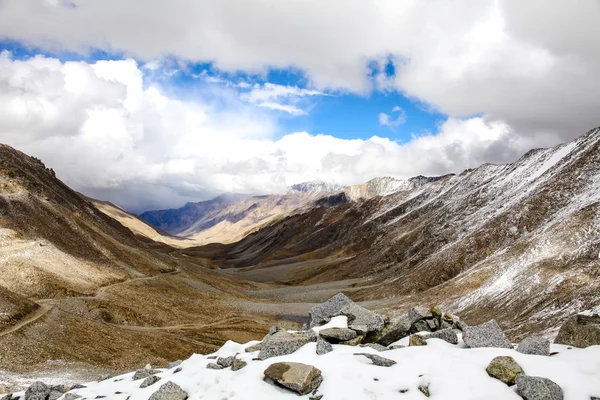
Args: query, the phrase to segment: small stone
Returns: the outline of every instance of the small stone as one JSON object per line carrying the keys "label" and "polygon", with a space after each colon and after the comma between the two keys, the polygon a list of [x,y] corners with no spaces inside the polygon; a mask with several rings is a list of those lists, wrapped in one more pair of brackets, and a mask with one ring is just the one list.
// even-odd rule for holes
{"label": "small stone", "polygon": [[73,393],[66,393],[62,400],[75,400],[83,398],[81,397],[83,396]]}
{"label": "small stone", "polygon": [[206,367],[208,369],[219,370],[224,369],[224,367],[218,364],[214,363],[208,363]]}
{"label": "small stone", "polygon": [[491,320],[483,324],[476,326],[468,326],[463,332],[463,338],[466,345],[470,348],[492,347],[513,349],[512,345],[498,325],[495,320]]}
{"label": "small stone", "polygon": [[436,320],[430,319],[426,319],[425,321],[428,325],[428,326],[431,331],[434,331],[440,327],[438,326],[440,325],[436,324]]}
{"label": "small stone", "polygon": [[393,360],[391,360],[380,356],[375,354],[365,353],[356,353],[353,355],[359,355],[364,356],[368,358],[372,361],[373,365],[385,367],[389,367],[394,365],[397,363]]}
{"label": "small stone", "polygon": [[425,385],[422,385],[418,386],[418,390],[422,392],[426,397],[430,397],[429,384]]}
{"label": "small stone", "polygon": [[174,374],[178,373],[182,371],[182,367],[178,367],[174,370],[173,374]]}
{"label": "small stone", "polygon": [[393,350],[405,348],[407,347],[404,345],[391,345],[387,348],[390,350]]}
{"label": "small stone", "polygon": [[265,376],[271,379],[281,385],[302,395],[308,394],[319,387],[323,380],[320,370],[311,365],[293,362],[281,362],[270,365],[264,372]]}
{"label": "small stone", "polygon": [[366,344],[361,344],[360,347],[368,347],[373,349],[377,351],[386,351],[390,350],[386,347],[376,343],[370,343]]}
{"label": "small stone", "polygon": [[262,347],[262,342],[255,344],[246,348],[245,347],[245,352],[249,353],[251,352],[260,351]]}
{"label": "small stone", "polygon": [[103,374],[105,375],[101,375],[98,379],[98,382],[101,382],[112,378],[113,376],[110,374]]}
{"label": "small stone", "polygon": [[152,368],[151,364],[146,364],[146,366],[144,368],[148,370],[152,370]]}
{"label": "small stone", "polygon": [[319,337],[317,340],[316,349],[316,354],[318,355],[322,355],[330,352],[334,350],[331,344],[322,338]]}
{"label": "small stone", "polygon": [[458,339],[457,335],[454,331],[454,330],[450,328],[448,329],[444,329],[428,334],[424,335],[425,340],[426,339],[430,339],[435,338],[443,340],[447,342],[447,343],[454,344],[454,345],[458,344]]}
{"label": "small stone", "polygon": [[247,362],[237,358],[235,358],[231,367],[232,371],[237,371],[242,369],[247,366]]}
{"label": "small stone", "polygon": [[70,390],[82,389],[87,387],[86,386],[81,384],[76,384],[72,386],[71,385]]}
{"label": "small stone", "polygon": [[338,343],[344,341],[352,340],[358,336],[356,331],[350,329],[344,328],[330,328],[328,329],[324,329],[319,332],[319,335],[326,340],[330,342]]}
{"label": "small stone", "polygon": [[359,335],[354,339],[353,339],[346,341],[340,342],[340,344],[345,345],[352,346],[356,346],[362,343],[365,338],[365,335]]}
{"label": "small stone", "polygon": [[497,379],[510,386],[514,385],[517,377],[518,376],[524,373],[523,369],[518,365],[512,357],[506,356],[499,356],[492,359],[492,360],[487,367],[486,371],[490,377]]}
{"label": "small stone", "polygon": [[149,369],[138,369],[134,374],[132,378],[135,381],[140,379],[144,379],[152,375],[159,373],[161,371]]}
{"label": "small stone", "polygon": [[152,385],[157,382],[161,380],[161,378],[154,375],[148,377],[140,384],[140,388],[145,388]]}
{"label": "small stone", "polygon": [[217,364],[223,367],[224,368],[232,367],[235,356],[230,356],[225,358],[219,357],[217,360]]}
{"label": "small stone", "polygon": [[419,320],[414,323],[411,327],[411,332],[415,333],[416,332],[430,332],[431,330],[430,325],[424,320]]}
{"label": "small stone", "polygon": [[172,369],[177,367],[182,364],[183,361],[182,360],[178,360],[176,361],[175,361],[169,364],[168,369]]}
{"label": "small stone", "polygon": [[423,336],[417,335],[411,335],[409,338],[409,346],[423,346],[427,345],[427,341],[426,340]]}
{"label": "small stone", "polygon": [[184,400],[188,398],[188,395],[180,386],[170,381],[161,386],[159,389],[150,396],[149,400]]}
{"label": "small stone", "polygon": [[317,395],[309,397],[309,400],[321,400],[323,397],[323,395]]}
{"label": "small stone", "polygon": [[550,340],[537,336],[533,336],[525,339],[517,346],[517,351],[524,354],[550,356]]}
{"label": "small stone", "polygon": [[32,384],[25,392],[25,400],[47,400],[50,393],[50,389],[44,382],[37,381]]}
{"label": "small stone", "polygon": [[562,388],[557,384],[549,379],[541,377],[535,377],[522,374],[522,375],[517,376],[516,380],[517,388],[517,393],[525,400],[563,400],[564,397]]}

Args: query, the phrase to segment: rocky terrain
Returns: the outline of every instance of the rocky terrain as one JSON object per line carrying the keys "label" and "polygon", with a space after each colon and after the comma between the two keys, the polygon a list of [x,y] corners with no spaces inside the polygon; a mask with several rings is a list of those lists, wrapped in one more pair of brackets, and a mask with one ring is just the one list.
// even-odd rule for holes
{"label": "rocky terrain", "polygon": [[475,326],[470,326],[456,316],[434,307],[415,307],[401,317],[389,319],[356,304],[342,293],[311,309],[306,326],[300,331],[289,331],[273,326],[263,339],[242,344],[229,341],[216,352],[206,355],[197,354],[184,361],[174,361],[166,369],[153,369],[151,365],[119,376],[103,376],[99,380],[71,386],[47,384],[38,380],[24,391],[6,395],[5,400],[59,399],[64,400],[107,398],[111,399],[168,400],[203,399],[292,399],[302,395],[311,400],[350,399],[458,399],[597,400],[600,395],[600,316],[580,316],[561,329],[558,344],[538,336],[529,336],[515,346],[510,342],[494,320]]}
{"label": "rocky terrain", "polygon": [[[578,333],[582,340],[595,335],[595,330],[586,318],[600,310],[600,129],[595,129],[574,141],[549,149],[535,149],[509,165],[485,165],[453,175],[403,180],[383,178],[348,188],[334,188],[305,185],[293,190],[303,194],[237,199],[224,208],[216,205],[211,227],[237,226],[231,231],[220,231],[241,241],[187,247],[190,242],[152,227],[113,205],[90,200],[68,188],[40,161],[4,145],[0,149],[0,392],[22,388],[43,376],[49,384],[85,382],[102,373],[120,374],[147,363],[165,368],[171,360],[217,351],[228,339],[242,344],[262,337],[274,323],[285,329],[273,336],[288,336],[286,329],[316,328],[329,319],[306,318],[307,311],[342,291],[356,302],[353,307],[366,307],[375,319],[348,319],[342,336],[339,331],[320,334],[346,360],[365,368],[365,356],[356,358],[344,344],[423,344],[421,331],[430,329],[443,340],[452,339],[442,327],[461,330],[461,323],[476,327],[494,319],[493,328],[502,332],[501,348],[493,356],[512,356],[528,376],[544,376],[558,384],[569,398],[571,385],[552,371],[555,360],[540,369],[530,367],[506,343],[522,343],[533,334],[562,342],[573,326],[588,326]],[[416,335],[398,338],[389,321],[405,326],[402,318],[418,304],[434,305],[452,315],[461,315],[460,322],[427,317],[402,332]],[[593,350],[566,352],[563,346],[552,344],[556,364],[575,362],[566,354],[577,354],[576,360],[599,359]],[[305,363],[321,370],[326,389],[328,368],[313,360],[315,347],[307,361],[299,350],[284,361]],[[253,371],[249,385],[269,367],[259,352],[247,371]],[[156,387],[134,394],[131,379],[125,377],[117,391],[148,399]],[[441,351],[444,357],[466,357],[462,346],[470,340],[461,336],[455,346]],[[477,377],[491,360],[476,357],[468,361]],[[313,334],[300,340],[303,345],[328,347]],[[187,361],[204,371],[206,357],[197,356]],[[392,350],[388,359],[402,365],[402,350]],[[217,378],[225,384],[233,375],[207,375],[212,385]],[[189,380],[173,381],[190,394],[193,389]],[[597,363],[582,361],[585,371],[597,371]],[[283,213],[271,214],[280,200]],[[409,389],[407,399],[423,393]],[[199,221],[189,219],[185,231]],[[425,359],[436,357],[423,349]],[[113,391],[112,381],[101,384]],[[285,375],[279,367],[272,376]],[[247,221],[257,222],[238,230]],[[226,208],[235,213],[218,214]],[[235,343],[236,352],[246,348]]]}

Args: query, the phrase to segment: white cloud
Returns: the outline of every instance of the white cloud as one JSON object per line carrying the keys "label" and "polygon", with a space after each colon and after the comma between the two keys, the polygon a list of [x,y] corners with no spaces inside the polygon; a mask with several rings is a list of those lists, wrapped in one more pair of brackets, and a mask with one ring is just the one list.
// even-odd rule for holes
{"label": "white cloud", "polygon": [[394,118],[388,114],[384,113],[380,113],[378,117],[379,124],[383,126],[387,126],[391,128],[397,127],[405,123],[407,118],[405,112],[402,108],[398,106],[394,106],[391,113],[398,113],[398,115]]}
{"label": "white cloud", "polygon": [[132,60],[64,63],[52,58],[36,57],[25,61],[15,60],[6,51],[0,57],[0,141],[43,159],[67,184],[93,197],[110,200],[137,212],[151,208],[177,206],[224,192],[262,193],[283,190],[291,184],[317,179],[340,184],[353,184],[384,175],[407,177],[419,174],[434,175],[460,170],[486,162],[500,162],[514,159],[534,144],[520,137],[505,123],[478,118],[462,119],[451,118],[439,127],[437,135],[420,136],[402,145],[385,138],[373,137],[367,140],[348,140],[298,131],[276,139],[275,123],[268,114],[261,114],[259,108],[248,108],[238,103],[230,104],[231,112],[200,101],[186,101],[165,95],[158,86],[144,82],[142,69]]}
{"label": "white cloud", "polygon": [[[5,0],[0,3],[0,36],[21,40],[47,49],[81,51],[94,47],[110,51],[121,51],[144,60],[160,58],[166,54],[184,60],[214,62],[215,69],[264,73],[269,68],[294,68],[306,73],[310,86],[320,91],[332,89],[366,94],[374,88],[398,90],[452,116],[484,115],[505,121],[521,135],[558,134],[564,139],[571,138],[598,124],[600,81],[596,78],[600,65],[600,3],[596,0],[580,0],[575,7],[567,2],[504,0],[466,1],[422,0],[355,2],[350,8],[345,0],[294,0],[276,3],[259,0],[232,0],[217,2],[204,2],[145,0],[142,5],[118,0],[63,2],[42,2],[35,0]],[[374,61],[382,65],[389,59],[395,60],[395,76],[390,78],[382,74],[370,78],[368,64]]]}

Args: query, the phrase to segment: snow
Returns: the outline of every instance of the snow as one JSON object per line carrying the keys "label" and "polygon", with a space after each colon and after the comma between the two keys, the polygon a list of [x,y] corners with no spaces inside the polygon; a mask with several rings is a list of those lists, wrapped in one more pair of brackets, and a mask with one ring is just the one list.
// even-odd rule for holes
{"label": "snow", "polygon": [[[254,341],[241,345],[230,340],[211,356],[225,357],[236,354],[238,358],[247,362],[248,366],[239,371],[206,369],[206,365],[214,361],[203,355],[195,354],[181,364],[181,372],[175,374],[175,368],[161,371],[157,376],[163,379],[148,388],[139,389],[142,380],[132,381],[133,372],[101,382],[88,383],[86,388],[72,391],[88,399],[100,396],[116,400],[145,400],[164,383],[172,381],[182,387],[189,395],[189,400],[230,400],[255,398],[263,400],[288,399],[299,399],[297,394],[263,380],[265,369],[271,364],[282,361],[299,362],[315,366],[321,370],[324,380],[317,392],[329,400],[359,400],[390,399],[423,400],[424,396],[417,388],[421,385],[429,385],[432,400],[502,399],[519,399],[514,386],[510,387],[487,375],[485,368],[495,356],[512,356],[528,375],[545,377],[551,379],[562,387],[566,400],[589,400],[591,396],[600,396],[600,346],[594,346],[583,349],[572,348],[562,345],[552,345],[551,350],[559,353],[551,357],[520,354],[514,350],[493,348],[467,349],[459,336],[459,345],[452,345],[439,339],[429,339],[427,346],[409,347],[380,352],[373,349],[333,344],[334,351],[320,356],[316,354],[316,343],[307,344],[293,354],[256,361],[257,352],[247,354],[243,349],[258,342]],[[365,357],[353,355],[358,352],[377,354],[398,362],[392,367],[376,367]],[[345,327],[347,321],[343,318],[334,318],[327,327]],[[408,338],[403,338],[394,344],[408,345]]]}

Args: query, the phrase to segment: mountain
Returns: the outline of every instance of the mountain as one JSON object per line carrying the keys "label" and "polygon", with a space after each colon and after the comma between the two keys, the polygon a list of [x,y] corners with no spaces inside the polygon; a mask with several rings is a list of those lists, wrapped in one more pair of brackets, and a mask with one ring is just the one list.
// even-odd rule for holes
{"label": "mountain", "polygon": [[327,184],[322,182],[308,182],[291,186],[287,193],[258,196],[251,196],[235,194],[228,194],[222,195],[212,200],[195,203],[188,203],[184,207],[177,209],[143,212],[140,217],[157,228],[162,229],[172,234],[187,238],[198,244],[215,243],[230,243],[241,239],[250,233],[274,221],[283,218],[293,212],[300,212],[304,207],[309,206],[317,199],[340,190],[341,186]]}
{"label": "mountain", "polygon": [[[530,332],[553,332],[568,315],[588,309],[600,304],[600,272],[598,260],[600,245],[600,129],[595,129],[576,140],[553,148],[532,150],[512,164],[500,165],[486,164],[459,174],[433,178],[418,177],[407,181],[378,180],[346,191],[349,195],[323,202],[326,206],[309,209],[270,225],[234,244],[183,250],[189,254],[210,257],[237,277],[298,286],[303,289],[264,291],[263,298],[273,301],[319,301],[336,290],[344,289],[356,300],[369,302],[382,311],[397,312],[385,305],[394,298],[394,304],[438,304],[475,322],[482,322],[494,315],[514,340]],[[372,186],[391,193],[384,196],[370,196]],[[350,197],[367,199],[349,202]]]}

